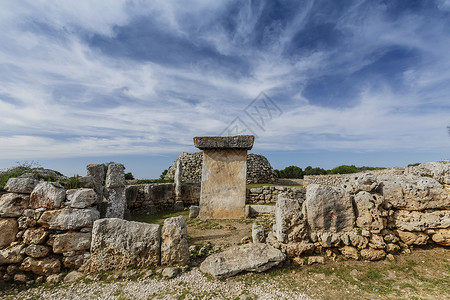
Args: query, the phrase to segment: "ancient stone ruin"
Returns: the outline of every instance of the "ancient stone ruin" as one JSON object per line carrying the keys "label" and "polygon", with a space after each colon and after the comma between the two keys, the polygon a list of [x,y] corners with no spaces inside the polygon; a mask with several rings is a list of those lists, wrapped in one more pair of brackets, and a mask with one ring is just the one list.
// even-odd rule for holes
{"label": "ancient stone ruin", "polygon": [[254,140],[254,136],[235,136],[231,137],[194,137],[194,145],[203,151],[202,179],[201,188],[199,218],[205,218],[231,219],[244,217],[245,213],[247,160],[247,151],[253,147]]}

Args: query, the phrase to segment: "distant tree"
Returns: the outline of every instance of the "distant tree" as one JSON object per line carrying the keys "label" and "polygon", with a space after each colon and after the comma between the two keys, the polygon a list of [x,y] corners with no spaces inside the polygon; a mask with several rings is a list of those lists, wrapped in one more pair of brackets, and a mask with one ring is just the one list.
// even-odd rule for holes
{"label": "distant tree", "polygon": [[307,167],[306,167],[303,173],[305,174],[303,175],[323,175],[327,174],[327,171],[325,169],[317,167],[315,168],[311,168],[313,167],[309,166]]}
{"label": "distant tree", "polygon": [[342,165],[337,167],[336,167],[328,171],[328,174],[347,174],[360,172],[361,169],[356,167],[355,165]]}
{"label": "distant tree", "polygon": [[276,170],[276,174],[278,178],[303,178],[303,172],[302,168],[295,166],[289,166],[282,170]]}
{"label": "distant tree", "polygon": [[164,179],[168,171],[168,169],[167,169],[165,170],[164,170],[160,176],[160,179]]}
{"label": "distant tree", "polygon": [[133,180],[135,179],[132,173],[130,172],[123,174],[125,175],[125,179],[128,180]]}

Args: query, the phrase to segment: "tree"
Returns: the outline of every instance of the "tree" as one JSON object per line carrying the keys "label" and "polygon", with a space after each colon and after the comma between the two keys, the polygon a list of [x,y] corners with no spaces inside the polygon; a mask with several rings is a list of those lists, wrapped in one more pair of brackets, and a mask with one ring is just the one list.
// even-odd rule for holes
{"label": "tree", "polygon": [[133,180],[135,179],[132,173],[130,172],[124,174],[126,180]]}

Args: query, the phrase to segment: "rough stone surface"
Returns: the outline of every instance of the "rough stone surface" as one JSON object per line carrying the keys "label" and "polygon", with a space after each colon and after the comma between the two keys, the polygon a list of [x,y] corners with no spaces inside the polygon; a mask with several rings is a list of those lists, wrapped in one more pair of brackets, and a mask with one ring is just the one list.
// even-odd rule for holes
{"label": "rough stone surface", "polygon": [[117,187],[115,188],[110,188],[105,191],[106,204],[106,208],[105,217],[108,218],[118,218],[123,219],[124,217],[127,203],[125,191],[125,187]]}
{"label": "rough stone surface", "polygon": [[91,252],[91,261],[90,270],[93,272],[100,270],[123,270],[131,266],[142,267],[154,266],[160,264],[161,233],[159,225],[127,221],[113,218],[111,219],[103,219],[95,221],[92,233]]}
{"label": "rough stone surface", "polygon": [[299,202],[297,200],[289,199],[282,198],[277,201],[275,215],[276,227],[275,231],[278,241],[286,243],[289,242],[296,242],[300,241],[304,239],[306,234],[306,223],[303,216]]}
{"label": "rough stone surface", "polygon": [[377,196],[369,193],[365,191],[360,191],[354,198],[356,206],[356,225],[361,228],[371,231],[376,232],[380,232],[385,226],[385,222],[381,216],[381,212],[383,201],[382,197]]}
{"label": "rough stone surface", "polygon": [[183,216],[174,217],[165,219],[163,228],[162,233],[161,256],[161,265],[187,265],[189,262],[189,247],[187,239],[187,227],[185,218]]}
{"label": "rough stone surface", "polygon": [[205,150],[204,155],[202,171],[202,179],[199,218],[231,219],[243,218],[245,213],[246,187],[246,160],[247,150],[217,150]]}
{"label": "rough stone surface", "polygon": [[79,280],[85,275],[82,273],[77,271],[73,271],[69,273],[64,277],[64,282],[74,282]]}
{"label": "rough stone surface", "polygon": [[45,229],[45,228],[40,227],[38,228],[31,228],[27,229],[24,233],[23,238],[24,243],[29,244],[41,244],[45,242],[46,241],[49,234]]}
{"label": "rough stone surface", "polygon": [[65,199],[66,194],[65,189],[56,187],[50,182],[39,182],[34,189],[31,194],[30,201],[30,208],[38,208],[57,209],[61,207],[61,205]]}
{"label": "rough stone surface", "polygon": [[79,189],[75,189],[67,190],[66,195],[67,193],[67,200],[66,205],[71,207],[74,208],[84,208],[89,207],[94,204],[98,201],[97,194],[93,189],[83,188]]}
{"label": "rough stone surface", "polygon": [[21,262],[23,259],[23,255],[21,254],[22,250],[26,247],[23,245],[14,245],[16,246],[11,246],[4,249],[0,250],[0,265],[3,265],[17,263]]}
{"label": "rough stone surface", "polygon": [[91,233],[73,232],[68,232],[63,234],[58,234],[54,236],[53,249],[53,253],[61,253],[73,251],[82,251],[90,249],[91,239]]}
{"label": "rough stone surface", "polygon": [[450,228],[446,229],[442,229],[434,230],[432,234],[431,235],[432,240],[436,243],[445,246],[450,246]]}
{"label": "rough stone surface", "polygon": [[[315,244],[304,241],[301,241],[303,242],[296,243],[282,244],[281,248],[283,253],[286,253],[287,257],[291,258],[295,257],[299,257],[300,255],[307,254],[311,254],[313,253],[315,249]],[[267,239],[269,240],[269,235]]]}
{"label": "rough stone surface", "polygon": [[10,178],[7,182],[5,186],[5,189],[7,192],[14,193],[30,194],[38,183],[38,181],[33,179],[27,178]]}
{"label": "rough stone surface", "polygon": [[88,262],[91,256],[90,252],[85,252],[85,253],[68,257],[64,257],[63,260],[63,266],[69,269],[78,269],[84,265]]}
{"label": "rough stone surface", "polygon": [[359,259],[358,250],[355,248],[351,246],[345,246],[339,249],[343,256],[347,258],[357,260]]}
{"label": "rough stone surface", "polygon": [[308,265],[311,265],[315,263],[322,264],[324,264],[325,260],[326,259],[322,256],[309,256],[308,259]]}
{"label": "rough stone surface", "polygon": [[176,201],[174,204],[174,210],[179,211],[185,210],[184,209],[184,203],[181,201]]}
{"label": "rough stone surface", "polygon": [[268,216],[274,216],[276,212],[276,207],[272,205],[246,205],[246,212],[248,209],[248,213],[246,213],[246,217],[254,217],[267,215]]}
{"label": "rough stone surface", "polygon": [[398,230],[400,231],[397,231],[399,237],[401,241],[408,245],[413,245],[411,244],[418,245],[425,245],[428,241],[429,237],[427,234],[420,232],[412,232],[404,231]]}
{"label": "rough stone surface", "polygon": [[8,193],[1,196],[0,201],[0,217],[20,217],[25,209],[28,208],[30,197],[26,195],[14,193]]}
{"label": "rough stone surface", "polygon": [[163,277],[168,279],[176,277],[179,273],[180,275],[181,269],[179,268],[170,267],[168,268],[164,268],[163,272],[162,270],[162,275]]}
{"label": "rough stone surface", "polygon": [[202,150],[219,149],[237,149],[250,150],[253,146],[254,141],[255,137],[252,135],[240,135],[236,136],[215,136],[195,137],[193,138],[194,142],[194,146]]}
{"label": "rough stone surface", "polygon": [[106,188],[120,188],[125,186],[126,184],[124,173],[125,168],[122,164],[116,163],[112,163],[108,165],[108,167],[105,184]]}
{"label": "rough stone surface", "polygon": [[401,230],[412,231],[424,231],[427,229],[450,228],[450,210],[442,210],[427,212],[409,211],[403,210],[395,211],[395,212],[392,218],[392,222],[395,227]]}
{"label": "rough stone surface", "polygon": [[199,206],[193,206],[195,205],[191,206],[190,207],[189,218],[197,218],[199,214],[200,208]]}
{"label": "rough stone surface", "polygon": [[18,232],[18,224],[16,220],[11,218],[7,218],[9,219],[0,219],[0,249],[5,248],[5,247],[10,245],[16,238],[16,236]]}
{"label": "rough stone surface", "polygon": [[441,182],[443,182],[447,184],[450,184],[450,164],[447,160],[443,162],[433,162],[423,163],[417,166],[410,167],[409,166],[408,171],[412,173],[416,173],[420,175],[426,175],[433,176],[433,178]]}
{"label": "rough stone surface", "polygon": [[264,227],[260,225],[254,224],[252,226],[252,237],[253,243],[264,243],[265,241],[265,236]]}
{"label": "rough stone surface", "polygon": [[285,256],[281,251],[266,244],[251,243],[227,249],[223,252],[214,254],[206,258],[200,266],[200,270],[217,278],[229,277],[244,271],[255,272],[262,272],[271,268],[279,264],[285,260]]}
{"label": "rough stone surface", "polygon": [[39,219],[37,223],[48,229],[63,230],[70,230],[77,229],[85,227],[91,227],[95,220],[99,219],[100,215],[96,209],[81,209],[65,208],[65,209],[45,211]]}
{"label": "rough stone surface", "polygon": [[385,257],[386,255],[385,251],[383,250],[378,250],[370,248],[366,248],[361,250],[361,257],[366,260],[374,261],[379,260]]}
{"label": "rough stone surface", "polygon": [[39,258],[47,256],[50,252],[50,248],[47,246],[41,245],[37,245],[33,244],[28,246],[24,249],[24,253],[28,256],[35,258]]}
{"label": "rough stone surface", "polygon": [[49,275],[46,279],[46,283],[60,283],[63,279],[64,275],[62,274],[51,274],[53,275]]}
{"label": "rough stone surface", "polygon": [[306,200],[304,204],[306,208],[308,225],[312,231],[325,232],[323,231],[334,232],[350,231],[354,226],[355,218],[351,198],[343,189],[329,186],[319,185],[312,184],[307,187]]}
{"label": "rough stone surface", "polygon": [[174,177],[175,187],[175,200],[178,201],[181,199],[181,193],[182,169],[182,165],[180,160],[176,161],[176,168]]}
{"label": "rough stone surface", "polygon": [[20,269],[24,271],[30,271],[34,273],[39,275],[48,276],[52,274],[59,273],[61,269],[61,264],[59,260],[55,258],[47,258],[37,259],[30,257],[26,257],[28,258],[25,258],[21,265]]}

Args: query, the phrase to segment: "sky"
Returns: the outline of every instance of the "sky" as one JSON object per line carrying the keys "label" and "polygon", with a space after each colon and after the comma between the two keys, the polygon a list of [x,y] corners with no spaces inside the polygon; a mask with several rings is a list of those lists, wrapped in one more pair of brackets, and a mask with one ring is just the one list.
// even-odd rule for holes
{"label": "sky", "polygon": [[196,152],[191,139],[195,136],[254,134],[256,138],[252,152],[266,155],[273,167],[279,169],[291,165],[330,168],[343,164],[393,167],[413,163],[450,159],[450,0],[416,0],[266,1],[199,0],[191,1],[154,0],[150,1],[84,1],[76,0],[54,1],[28,1],[2,0],[0,14],[0,158],[0,170],[19,163],[34,161],[43,167],[58,170],[68,176],[85,174],[85,165],[91,163],[120,162],[138,178],[156,178],[183,152]]}

